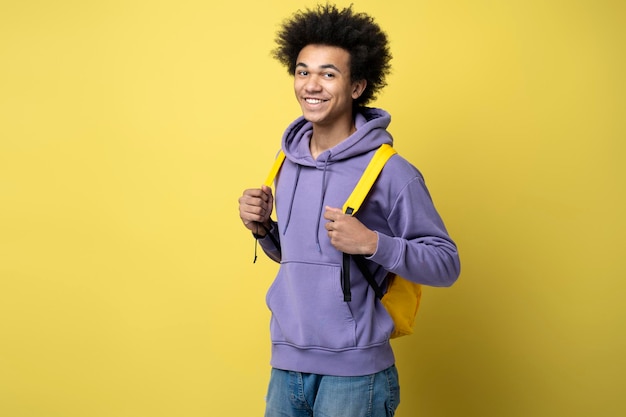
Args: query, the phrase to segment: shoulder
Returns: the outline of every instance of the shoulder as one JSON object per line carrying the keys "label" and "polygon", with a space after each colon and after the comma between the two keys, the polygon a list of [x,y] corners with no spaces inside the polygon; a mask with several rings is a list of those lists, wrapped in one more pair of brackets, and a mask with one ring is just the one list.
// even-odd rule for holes
{"label": "shoulder", "polygon": [[423,181],[423,177],[419,169],[397,152],[387,162],[381,173],[381,180],[386,181],[401,182],[407,182],[419,179]]}
{"label": "shoulder", "polygon": [[375,190],[385,196],[386,199],[393,201],[410,196],[429,195],[425,180],[422,174],[416,166],[399,154],[394,154],[387,162],[375,184]]}

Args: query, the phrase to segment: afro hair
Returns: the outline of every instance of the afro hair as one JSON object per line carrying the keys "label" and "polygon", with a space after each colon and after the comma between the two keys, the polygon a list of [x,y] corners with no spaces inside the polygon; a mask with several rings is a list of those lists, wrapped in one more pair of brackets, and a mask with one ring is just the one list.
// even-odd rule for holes
{"label": "afro hair", "polygon": [[351,6],[342,10],[337,9],[333,4],[319,5],[314,9],[298,10],[288,19],[284,21],[276,36],[277,47],[272,52],[273,57],[286,67],[290,75],[294,75],[297,58],[300,52],[305,46],[313,44],[332,46],[343,48],[350,53],[350,69],[352,81],[366,80],[367,84],[365,91],[354,103],[355,106],[363,106],[374,100],[379,92],[386,84],[385,78],[390,73],[391,67],[390,62],[392,57],[389,48],[387,36],[368,14],[354,12]]}

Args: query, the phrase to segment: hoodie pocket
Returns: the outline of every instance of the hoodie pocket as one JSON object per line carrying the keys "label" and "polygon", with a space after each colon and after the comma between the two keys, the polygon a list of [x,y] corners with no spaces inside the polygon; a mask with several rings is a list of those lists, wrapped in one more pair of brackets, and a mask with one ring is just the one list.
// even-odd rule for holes
{"label": "hoodie pocket", "polygon": [[272,313],[271,326],[272,342],[277,343],[285,343],[304,348],[318,348],[334,350],[356,347],[356,324],[348,303],[344,302],[340,283],[341,273],[341,266],[291,262],[283,263],[274,282],[268,291],[266,302]]}

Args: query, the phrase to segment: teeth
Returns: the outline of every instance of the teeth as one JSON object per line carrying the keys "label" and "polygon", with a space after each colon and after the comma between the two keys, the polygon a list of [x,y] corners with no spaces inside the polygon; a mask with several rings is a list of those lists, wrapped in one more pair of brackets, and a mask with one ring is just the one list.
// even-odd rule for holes
{"label": "teeth", "polygon": [[318,104],[323,102],[323,100],[319,99],[312,99],[308,98],[304,100],[310,104]]}

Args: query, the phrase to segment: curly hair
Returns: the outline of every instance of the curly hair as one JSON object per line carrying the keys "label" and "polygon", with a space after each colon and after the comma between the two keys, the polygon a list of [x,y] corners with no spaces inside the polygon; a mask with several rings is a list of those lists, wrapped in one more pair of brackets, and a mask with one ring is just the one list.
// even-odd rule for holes
{"label": "curly hair", "polygon": [[354,103],[355,106],[363,106],[375,99],[377,95],[386,84],[385,78],[391,71],[390,61],[392,57],[389,47],[387,36],[368,14],[353,12],[352,6],[339,11],[335,5],[317,5],[317,9],[297,10],[291,18],[284,21],[275,38],[277,46],[272,52],[272,56],[285,66],[290,74],[294,76],[297,56],[306,45],[315,44],[339,47],[348,51],[350,55],[350,72],[352,81],[367,80],[366,89]]}

